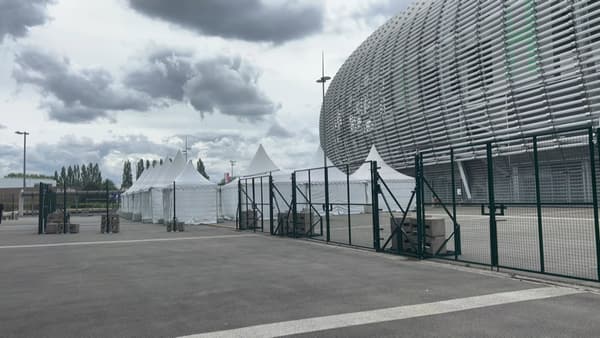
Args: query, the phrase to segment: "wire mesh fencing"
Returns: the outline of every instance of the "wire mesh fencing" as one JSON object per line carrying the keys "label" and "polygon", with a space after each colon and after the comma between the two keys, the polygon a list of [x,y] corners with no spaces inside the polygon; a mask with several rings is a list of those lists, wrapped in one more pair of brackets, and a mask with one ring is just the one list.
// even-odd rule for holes
{"label": "wire mesh fencing", "polygon": [[[432,257],[587,280],[599,280],[600,236],[597,183],[600,158],[600,130],[575,128],[482,143],[465,145],[458,151],[454,148],[432,154],[424,151],[415,155],[414,178],[405,181],[386,178],[377,163],[373,162],[297,170],[292,173],[245,178],[239,182],[238,220],[239,229],[268,232],[272,234],[306,238],[424,258]],[[367,164],[370,177],[358,179],[349,170]],[[438,162],[431,165],[432,157]]]}

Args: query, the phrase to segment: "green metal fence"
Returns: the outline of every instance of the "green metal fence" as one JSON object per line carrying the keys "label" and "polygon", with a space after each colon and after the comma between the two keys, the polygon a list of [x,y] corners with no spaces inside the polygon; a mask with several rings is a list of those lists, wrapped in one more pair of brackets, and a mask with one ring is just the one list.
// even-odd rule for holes
{"label": "green metal fence", "polygon": [[600,238],[597,179],[600,168],[600,130],[575,128],[515,137],[478,144],[466,144],[459,147],[421,152],[415,155],[414,184],[410,190],[397,190],[381,176],[376,162],[370,162],[371,178],[361,182],[351,181],[349,173],[357,164],[297,170],[287,180],[268,175],[239,179],[238,229],[268,232],[272,234],[306,238],[411,256],[421,259],[438,258],[485,265],[498,269],[505,268],[594,281],[600,280]]}
{"label": "green metal fence", "polygon": [[[493,267],[527,271],[586,280],[600,280],[600,238],[598,224],[597,176],[599,132],[589,128],[565,130],[522,136],[507,140],[496,140],[472,146],[472,158],[454,158],[454,149],[450,149],[447,165],[441,171],[439,166],[429,168],[423,165],[423,157],[434,156],[428,152],[419,153],[416,186],[421,188],[423,198],[417,203],[422,207],[421,216],[433,220],[443,220],[445,227],[443,234],[424,234],[425,241],[434,247],[425,249],[423,257],[435,257],[488,265]],[[464,198],[464,190],[470,191],[470,198]],[[437,239],[443,235],[444,241]]]}

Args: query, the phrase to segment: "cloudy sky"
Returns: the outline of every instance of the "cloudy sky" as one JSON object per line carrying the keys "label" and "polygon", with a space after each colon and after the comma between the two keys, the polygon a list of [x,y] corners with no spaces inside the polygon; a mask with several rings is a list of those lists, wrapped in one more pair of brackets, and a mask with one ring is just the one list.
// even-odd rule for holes
{"label": "cloudy sky", "polygon": [[333,75],[352,51],[380,25],[408,5],[409,0],[116,0],[91,1],[69,0],[0,0],[0,176],[22,170],[22,138],[14,134],[14,130],[26,130],[32,134],[28,139],[28,171],[49,174],[63,165],[98,161],[104,174],[119,183],[124,160],[166,158],[182,148],[186,135],[191,146],[190,159],[202,158],[212,179],[218,181],[229,168],[229,160],[239,161],[235,170],[243,170],[261,142],[279,167],[292,168],[306,166],[318,147],[318,116],[322,91],[315,81],[320,75],[321,50],[325,51],[326,73]]}

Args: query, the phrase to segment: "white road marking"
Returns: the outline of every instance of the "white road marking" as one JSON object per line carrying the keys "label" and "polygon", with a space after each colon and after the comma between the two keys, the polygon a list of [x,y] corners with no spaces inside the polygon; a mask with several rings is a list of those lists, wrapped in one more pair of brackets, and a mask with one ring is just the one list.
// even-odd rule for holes
{"label": "white road marking", "polygon": [[139,240],[126,240],[104,241],[76,242],[51,243],[43,244],[14,245],[0,246],[0,249],[16,249],[27,248],[50,247],[75,246],[95,245],[112,244],[142,243],[151,242],[177,241],[190,240],[220,239],[230,238],[249,237],[256,236],[257,235],[245,234],[243,235],[227,235],[205,236],[188,237],[166,238],[141,239]]}
{"label": "white road marking", "polygon": [[518,291],[506,292],[470,297],[420,304],[342,314],[296,320],[252,326],[235,329],[198,334],[186,336],[181,338],[227,337],[274,337],[298,334],[370,324],[455,312],[499,305],[550,298],[581,293],[582,291],[570,288],[560,287],[545,287]]}

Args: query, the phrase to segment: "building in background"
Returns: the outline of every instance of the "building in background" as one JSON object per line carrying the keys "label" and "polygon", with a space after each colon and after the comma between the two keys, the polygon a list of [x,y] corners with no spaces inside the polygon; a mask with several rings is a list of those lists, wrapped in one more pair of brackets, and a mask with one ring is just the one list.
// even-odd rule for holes
{"label": "building in background", "polygon": [[[20,195],[23,188],[23,178],[0,178],[0,204],[4,204],[4,214],[6,215],[12,211],[16,211],[23,210],[27,214],[38,211],[39,184],[42,183],[48,184],[54,187],[56,186],[56,181],[52,179],[28,178],[26,180],[26,188],[24,194]],[[19,208],[19,203],[22,204],[22,209]],[[20,202],[20,197],[24,199]]]}
{"label": "building in background", "polygon": [[[464,201],[476,201],[487,196],[485,155],[485,142],[495,140],[513,140],[494,150],[497,169],[494,173],[505,188],[496,192],[501,200],[529,200],[534,195],[530,135],[567,128],[598,126],[600,101],[600,0],[552,1],[517,1],[431,0],[418,1],[378,29],[353,52],[337,73],[328,89],[321,112],[321,137],[326,136],[327,155],[336,164],[361,162],[367,156],[371,145],[375,145],[385,161],[396,169],[412,174],[416,151],[422,152],[427,170],[436,186],[448,186],[447,177],[435,173],[448,172],[450,148],[454,148],[460,180],[460,198]],[[548,199],[577,202],[590,199],[590,174],[586,134],[546,138],[539,146],[542,152],[541,184]],[[561,186],[555,191],[549,191],[554,186]]]}

